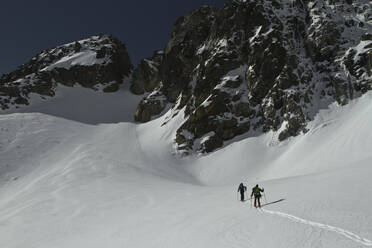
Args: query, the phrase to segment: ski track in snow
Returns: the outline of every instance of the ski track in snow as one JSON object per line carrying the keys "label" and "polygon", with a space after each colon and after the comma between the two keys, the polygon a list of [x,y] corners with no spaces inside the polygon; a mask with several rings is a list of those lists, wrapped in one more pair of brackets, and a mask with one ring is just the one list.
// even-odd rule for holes
{"label": "ski track in snow", "polygon": [[259,211],[266,213],[279,216],[291,220],[291,221],[303,224],[308,225],[329,231],[334,232],[347,238],[353,241],[361,244],[367,246],[372,246],[372,241],[361,237],[351,232],[344,229],[325,224],[312,221],[303,219],[289,214],[277,211],[273,211],[261,208],[261,210]]}

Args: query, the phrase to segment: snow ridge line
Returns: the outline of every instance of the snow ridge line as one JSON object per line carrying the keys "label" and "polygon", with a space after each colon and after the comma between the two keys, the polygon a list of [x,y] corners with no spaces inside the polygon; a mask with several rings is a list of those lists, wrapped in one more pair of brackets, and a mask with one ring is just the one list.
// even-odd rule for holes
{"label": "snow ridge line", "polygon": [[363,245],[368,246],[372,246],[372,241],[361,237],[349,231],[336,227],[333,226],[307,220],[288,214],[276,211],[272,211],[260,208],[262,212],[278,216],[289,219],[295,222],[320,228],[325,230],[334,232],[347,238]]}

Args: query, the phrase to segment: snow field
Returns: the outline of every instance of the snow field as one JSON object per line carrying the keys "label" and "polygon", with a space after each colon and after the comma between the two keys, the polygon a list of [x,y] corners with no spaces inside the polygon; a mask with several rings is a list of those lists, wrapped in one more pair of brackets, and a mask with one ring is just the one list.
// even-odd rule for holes
{"label": "snow field", "polygon": [[[372,245],[372,212],[371,208],[372,182],[371,152],[372,94],[368,93],[347,106],[341,107],[332,106],[321,112],[309,126],[310,130],[306,135],[294,138],[285,143],[276,143],[274,133],[254,138],[238,140],[213,154],[181,158],[171,154],[174,128],[182,123],[182,113],[170,124],[160,128],[161,118],[142,125],[125,122],[113,124],[87,124],[37,113],[17,113],[0,115],[0,247],[10,248],[33,247],[203,247],[367,247]],[[248,201],[243,203],[237,201],[237,186],[242,180],[249,189],[257,183],[264,187],[268,203],[261,211],[251,208]]]}
{"label": "snow field", "polygon": [[2,114],[21,113],[41,113],[79,122],[90,124],[113,123],[124,122],[122,121],[130,122],[132,121],[137,105],[141,98],[129,92],[129,87],[128,78],[125,78],[123,84],[117,92],[109,93],[105,93],[97,88],[97,91],[76,85],[73,87],[69,87],[59,84],[56,89],[56,95],[52,98],[39,96],[41,95],[31,94],[30,105],[17,108],[13,108],[8,110],[2,111]]}

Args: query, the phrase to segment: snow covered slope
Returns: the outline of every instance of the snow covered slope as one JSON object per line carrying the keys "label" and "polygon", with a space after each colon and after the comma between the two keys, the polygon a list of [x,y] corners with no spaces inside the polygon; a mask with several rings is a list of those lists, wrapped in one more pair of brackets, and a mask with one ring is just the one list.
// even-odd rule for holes
{"label": "snow covered slope", "polygon": [[32,94],[30,98],[31,105],[22,106],[17,108],[11,107],[10,109],[1,111],[2,114],[17,113],[34,113],[34,112],[47,114],[71,120],[90,124],[111,123],[115,123],[125,121],[132,122],[135,110],[140,99],[140,97],[130,93],[128,84],[124,82],[124,85],[121,85],[116,92],[107,92],[105,93],[100,90],[94,90],[79,86],[69,87],[62,85],[56,86],[54,98],[44,98],[37,94]]}
{"label": "snow covered slope", "polygon": [[[182,116],[177,116],[166,126],[160,126],[166,116],[144,124],[123,123],[91,125],[38,113],[16,113],[0,115],[0,247],[14,248],[25,247],[35,248],[110,247],[271,247],[279,248],[298,247],[372,247],[372,166],[372,156],[370,150],[372,146],[372,94],[368,93],[342,107],[332,106],[318,114],[308,127],[310,132],[279,144],[274,137],[279,133],[268,133],[259,137],[237,140],[224,148],[206,156],[178,158],[170,153],[174,133],[182,122]],[[248,203],[237,202],[237,185],[241,180],[250,187],[258,183],[265,188],[267,203],[262,210],[252,209]]]}

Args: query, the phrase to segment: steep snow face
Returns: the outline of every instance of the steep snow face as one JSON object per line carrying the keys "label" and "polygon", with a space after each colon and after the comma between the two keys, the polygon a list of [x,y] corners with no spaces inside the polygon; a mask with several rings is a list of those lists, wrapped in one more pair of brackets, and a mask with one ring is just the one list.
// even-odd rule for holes
{"label": "steep snow face", "polygon": [[76,65],[89,66],[96,64],[100,64],[104,63],[105,58],[99,59],[97,59],[97,53],[93,51],[88,50],[88,51],[76,53],[62,58],[53,64],[41,70],[51,70],[55,68],[61,68],[70,69],[71,67]]}
{"label": "steep snow face", "polygon": [[268,180],[283,177],[290,177],[323,172],[330,170],[336,170],[346,166],[348,169],[356,164],[363,163],[371,160],[372,156],[369,151],[372,140],[372,136],[368,131],[371,127],[371,120],[369,116],[372,110],[372,94],[368,93],[360,99],[342,107],[332,104],[326,109],[321,111],[307,127],[310,131],[305,134],[281,143],[277,141],[278,132],[272,132],[258,137],[232,141],[229,145],[211,155],[201,156],[193,166],[198,166],[195,174],[204,184],[223,184],[241,180]]}
{"label": "steep snow face", "polygon": [[[36,61],[41,63],[40,67],[41,71],[46,70],[51,70],[54,68],[63,68],[68,69],[75,65],[82,65],[84,66],[97,64],[97,65],[109,63],[111,62],[109,54],[102,54],[98,57],[97,55],[100,51],[112,49],[114,45],[109,43],[106,36],[94,36],[88,39],[77,41],[73,43],[66,44],[53,49],[42,52],[32,59],[32,61]],[[58,58],[53,60],[53,57]]]}
{"label": "steep snow face", "polygon": [[[343,107],[333,105],[316,116],[315,120],[308,125],[309,132],[281,143],[276,142],[275,132],[234,142],[224,148],[207,156],[193,156],[179,159],[169,152],[175,132],[182,123],[184,109],[174,115],[168,125],[160,125],[173,110],[153,121],[139,125],[128,123],[93,125],[83,124],[42,114],[31,113],[0,115],[0,246],[11,248],[28,246],[37,248],[96,247],[270,247],[282,248],[293,247],[372,247],[372,213],[371,206],[372,182],[370,178],[372,157],[369,149],[372,145],[371,129],[372,123],[372,94],[368,93]],[[242,181],[250,188],[258,182],[265,190],[263,210],[252,209],[248,202],[242,203],[237,201],[237,185]]]}

